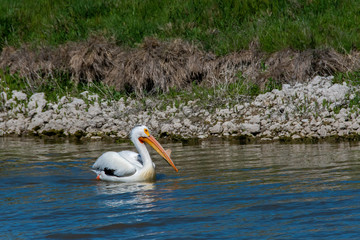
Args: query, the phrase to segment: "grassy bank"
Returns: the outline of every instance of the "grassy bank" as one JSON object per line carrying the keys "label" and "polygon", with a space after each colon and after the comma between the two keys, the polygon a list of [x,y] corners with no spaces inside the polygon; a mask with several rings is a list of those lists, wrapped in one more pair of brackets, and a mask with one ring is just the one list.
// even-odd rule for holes
{"label": "grassy bank", "polygon": [[[5,73],[0,70],[0,92],[5,93],[9,100],[12,96],[12,90],[21,91],[26,94],[28,99],[35,93],[39,92],[43,92],[47,101],[54,103],[58,102],[63,97],[75,97],[88,101],[87,95],[91,95],[95,94],[99,96],[98,101],[106,101],[109,103],[122,99],[126,101],[136,99],[138,103],[138,107],[146,109],[147,107],[146,100],[153,100],[162,104],[156,107],[164,110],[169,106],[179,107],[180,104],[190,101],[197,101],[197,105],[204,107],[211,111],[219,107],[230,107],[240,103],[247,102],[254,98],[258,95],[263,93],[270,92],[275,89],[282,90],[282,85],[273,81],[268,81],[264,88],[247,80],[239,75],[237,82],[218,84],[212,87],[208,87],[193,83],[189,89],[179,89],[173,88],[166,92],[160,92],[148,94],[144,98],[140,98],[135,93],[131,93],[124,91],[118,91],[114,88],[98,82],[90,83],[81,83],[77,84],[73,81],[71,81],[68,75],[60,75],[55,78],[49,79],[43,79],[35,84],[29,82],[27,78],[12,74]],[[332,83],[346,84],[354,86],[360,86],[360,71],[356,72],[336,73],[333,79]],[[337,114],[342,108],[350,107],[351,108],[355,106],[360,107],[360,92],[356,92],[346,105],[339,105],[336,110]],[[4,109],[5,99],[0,95],[0,111]],[[331,104],[324,102],[323,106]],[[88,91],[86,95],[82,93]]]}
{"label": "grassy bank", "polygon": [[99,92],[98,95],[103,98],[116,100],[122,97],[135,96],[139,98],[154,96],[175,99],[199,98],[208,103],[214,102],[218,104],[247,96],[253,96],[279,87],[284,83],[305,82],[317,75],[324,76],[359,71],[360,67],[360,13],[360,1],[301,0],[281,1],[250,0],[234,1],[176,1],[121,1],[113,0],[75,1],[26,0],[20,1],[0,0],[0,9],[2,13],[0,17],[0,62],[1,76],[4,80],[0,90],[8,88],[12,90],[18,86],[29,95],[35,92],[48,92],[47,97],[52,100],[65,95],[77,96],[83,91]]}
{"label": "grassy bank", "polygon": [[114,38],[118,45],[133,47],[142,42],[145,37],[152,36],[162,40],[177,38],[196,43],[205,50],[221,55],[248,48],[251,42],[258,42],[262,51],[273,52],[288,48],[299,50],[330,47],[342,52],[360,48],[360,2],[355,0],[334,1],[328,0],[294,0],[288,1],[280,0],[276,1],[258,0],[229,1],[207,0],[194,1],[186,0],[161,0],[150,1],[134,0],[130,1],[104,0],[55,1],[49,0],[32,1],[28,0],[0,0],[0,49],[8,45],[18,47],[24,44],[39,46],[50,45],[55,46],[70,41],[79,41],[87,39],[90,35],[101,35],[107,38]]}
{"label": "grassy bank", "polygon": [[[147,94],[145,98],[139,98],[135,93],[131,93],[124,91],[118,91],[114,88],[98,82],[92,83],[82,83],[76,84],[73,80],[72,82],[67,74],[59,75],[55,78],[38,80],[35,84],[31,82],[25,77],[21,77],[16,74],[10,74],[0,71],[0,92],[5,93],[8,99],[11,99],[13,91],[21,91],[26,94],[28,99],[35,93],[41,92],[45,93],[46,100],[50,102],[57,102],[63,97],[73,97],[80,98],[87,100],[82,93],[87,91],[89,96],[95,94],[99,96],[99,103],[104,100],[108,102],[117,101],[121,99],[128,100],[137,99],[140,105],[146,106],[146,101],[148,98],[165,104],[157,107],[165,109],[170,101],[175,108],[181,104],[192,100],[196,100],[200,106],[205,106],[210,109],[214,109],[226,105],[233,105],[256,96],[261,93],[271,91],[274,89],[281,89],[281,85],[274,82],[268,82],[265,89],[261,90],[260,86],[250,82],[238,75],[238,80],[232,83],[225,84],[221,84],[211,87],[207,87],[193,83],[188,90],[172,88],[167,92],[155,92],[151,94]],[[0,97],[0,111],[3,109],[4,99]]]}

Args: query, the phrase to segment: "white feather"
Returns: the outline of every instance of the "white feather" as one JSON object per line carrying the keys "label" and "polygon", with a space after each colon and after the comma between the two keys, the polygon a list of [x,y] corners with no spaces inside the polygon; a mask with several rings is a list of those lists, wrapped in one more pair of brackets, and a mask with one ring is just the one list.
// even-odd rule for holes
{"label": "white feather", "polygon": [[116,152],[106,152],[99,157],[92,167],[95,170],[100,171],[100,172],[105,170],[106,168],[110,170],[114,170],[114,175],[119,176],[117,177],[133,175],[137,170],[136,166],[132,164],[126,159],[123,156]]}

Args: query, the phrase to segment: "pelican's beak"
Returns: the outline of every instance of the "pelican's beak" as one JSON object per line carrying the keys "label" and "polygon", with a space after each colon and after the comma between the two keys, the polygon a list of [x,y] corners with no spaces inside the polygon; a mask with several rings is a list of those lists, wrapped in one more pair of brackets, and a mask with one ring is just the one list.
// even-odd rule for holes
{"label": "pelican's beak", "polygon": [[178,170],[168,154],[163,148],[160,144],[154,137],[150,135],[151,136],[144,138],[146,137],[140,137],[139,140],[147,143],[159,153],[169,164],[170,165],[174,168],[177,173],[178,171]]}

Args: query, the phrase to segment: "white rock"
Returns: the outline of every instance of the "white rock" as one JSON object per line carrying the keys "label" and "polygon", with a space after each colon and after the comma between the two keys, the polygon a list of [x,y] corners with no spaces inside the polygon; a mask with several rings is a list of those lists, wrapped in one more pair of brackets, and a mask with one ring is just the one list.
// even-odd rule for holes
{"label": "white rock", "polygon": [[166,112],[170,113],[174,113],[178,110],[176,109],[178,108],[174,107],[167,106],[166,111]]}
{"label": "white rock", "polygon": [[208,135],[202,134],[200,135],[198,135],[199,140],[200,139],[204,139],[208,137]]}
{"label": "white rock", "polygon": [[312,86],[316,86],[320,84],[323,80],[323,78],[319,76],[315,76],[310,82],[309,85]]}
{"label": "white rock", "polygon": [[38,117],[33,117],[35,118],[32,118],[30,123],[29,124],[28,129],[30,130],[34,130],[36,128],[40,128],[44,125],[44,121],[43,119]]}
{"label": "white rock", "polygon": [[261,135],[266,137],[271,136],[272,136],[272,132],[269,130],[265,130],[265,131],[261,133]]}
{"label": "white rock", "polygon": [[[95,116],[94,118],[90,119],[89,120],[89,126],[93,127],[94,128],[101,128],[106,122],[104,118],[99,116]],[[73,124],[71,123],[72,119],[63,119],[64,122],[67,122],[67,125]]]}
{"label": "white rock", "polygon": [[348,135],[348,130],[339,130],[338,133],[339,136],[343,136]]}
{"label": "white rock", "polygon": [[103,138],[100,136],[91,136],[91,139],[94,140],[100,140]]}
{"label": "white rock", "polygon": [[159,111],[157,111],[154,113],[157,117],[158,115],[158,118],[162,119],[166,119],[166,115],[165,112]]}
{"label": "white rock", "polygon": [[280,123],[275,123],[273,124],[269,127],[270,132],[271,131],[278,131],[281,127]]}
{"label": "white rock", "polygon": [[339,130],[343,130],[347,128],[345,123],[342,121],[340,122],[339,123],[338,128]]}
{"label": "white rock", "polygon": [[184,126],[189,127],[191,125],[191,121],[189,119],[185,118],[183,121]]}
{"label": "white rock", "polygon": [[302,137],[296,134],[295,134],[291,136],[293,140],[296,140],[301,138]]}
{"label": "white rock", "polygon": [[52,110],[48,110],[48,111],[38,113],[37,118],[41,118],[45,123],[50,121],[50,120],[52,117],[53,112]]}
{"label": "white rock", "polygon": [[171,133],[173,128],[172,125],[168,124],[164,124],[163,126],[162,124],[161,131],[163,133]]}
{"label": "white rock", "polygon": [[173,124],[174,129],[178,129],[182,128],[182,124],[178,122],[177,122]]}
{"label": "white rock", "polygon": [[227,109],[221,109],[217,111],[217,114],[221,116],[227,116],[231,114],[233,112],[231,111],[230,110],[226,108]]}
{"label": "white rock", "polygon": [[251,123],[259,124],[261,121],[261,117],[258,115],[254,115],[256,116],[252,116],[249,121]]}
{"label": "white rock", "polygon": [[328,134],[327,130],[325,126],[321,126],[319,130],[316,132],[318,133],[320,137],[326,137]]}
{"label": "white rock", "polygon": [[32,95],[29,100],[28,107],[29,110],[34,110],[38,113],[42,111],[42,110],[46,105],[47,101],[45,99],[45,94],[43,93],[36,93]]}
{"label": "white rock", "polygon": [[209,128],[210,133],[214,134],[218,134],[222,133],[223,129],[221,125],[218,123],[216,125]]}
{"label": "white rock", "polygon": [[73,98],[71,102],[66,105],[70,108],[69,109],[75,110],[76,108],[76,110],[79,109],[83,110],[86,106],[85,102],[84,101],[84,100],[77,98]]}
{"label": "white rock", "polygon": [[[53,130],[64,130],[65,126],[64,125],[64,121],[63,123],[62,119],[50,119],[49,121],[43,128],[44,131]],[[29,128],[30,130],[30,127]]]}
{"label": "white rock", "polygon": [[20,91],[13,90],[12,93],[12,98],[16,100],[23,101],[23,100],[27,100],[27,95],[24,93]]}
{"label": "white rock", "polygon": [[303,129],[301,125],[299,123],[295,123],[295,125],[293,127],[292,132],[301,132],[302,128]]}
{"label": "white rock", "polygon": [[150,121],[150,125],[152,128],[153,129],[159,128],[158,127],[159,123],[158,122],[155,118],[152,118]]}
{"label": "white rock", "polygon": [[259,107],[265,107],[263,101],[258,100],[260,99],[255,99],[255,101],[253,103],[254,106]]}
{"label": "white rock", "polygon": [[360,125],[356,122],[352,124],[351,127],[353,130],[356,130],[360,128]]}
{"label": "white rock", "polygon": [[84,91],[79,94],[84,97],[88,97],[89,93],[88,91]]}
{"label": "white rock", "polygon": [[271,141],[273,139],[271,138],[265,137],[260,139],[262,141]]}
{"label": "white rock", "polygon": [[236,111],[240,111],[245,108],[244,107],[244,106],[240,104],[238,104],[234,107]]}
{"label": "white rock", "polygon": [[180,123],[181,121],[181,120],[177,118],[173,118],[175,119],[172,119],[172,121],[175,125],[175,123]]}
{"label": "white rock", "polygon": [[190,133],[194,133],[198,131],[198,129],[195,125],[191,125],[189,128],[189,130],[192,132]]}
{"label": "white rock", "polygon": [[8,133],[14,133],[20,135],[25,129],[26,131],[27,124],[25,120],[26,119],[21,118],[19,119],[10,119],[10,120],[6,122],[6,129]]}
{"label": "white rock", "polygon": [[66,96],[64,96],[60,98],[59,103],[59,104],[63,104],[61,105],[68,103],[69,102],[69,98]]}
{"label": "white rock", "polygon": [[245,131],[253,134],[261,132],[260,131],[260,125],[258,124],[243,123],[242,125],[241,123],[241,128]]}
{"label": "white rock", "polygon": [[320,96],[318,99],[318,104],[321,105],[322,105],[324,100],[328,100],[327,101],[332,103],[341,104],[344,100],[350,89],[350,88],[344,85],[336,84],[335,84],[328,88],[319,88],[318,91],[318,95]]}
{"label": "white rock", "polygon": [[90,117],[94,118],[94,117],[102,114],[102,112],[100,107],[98,103],[96,102],[93,104],[95,105],[91,105],[88,110],[88,115],[89,113]]}
{"label": "white rock", "polygon": [[308,124],[309,123],[309,119],[302,119],[301,122],[305,124]]}
{"label": "white rock", "polygon": [[225,121],[222,125],[223,130],[224,134],[225,132],[230,133],[236,132],[238,130],[236,126],[233,122],[229,121],[226,122]]}

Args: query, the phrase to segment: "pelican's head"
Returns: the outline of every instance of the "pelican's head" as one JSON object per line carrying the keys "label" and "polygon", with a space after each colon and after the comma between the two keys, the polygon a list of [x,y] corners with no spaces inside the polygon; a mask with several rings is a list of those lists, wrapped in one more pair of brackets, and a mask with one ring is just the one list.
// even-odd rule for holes
{"label": "pelican's head", "polygon": [[136,125],[132,130],[130,134],[130,137],[133,142],[138,141],[143,144],[146,142],[147,143],[159,153],[175,170],[177,172],[179,171],[178,170],[168,154],[163,148],[160,144],[150,133],[147,127],[143,125]]}

